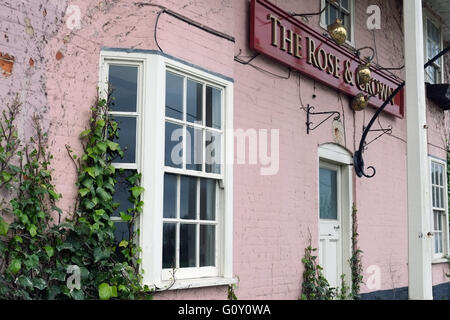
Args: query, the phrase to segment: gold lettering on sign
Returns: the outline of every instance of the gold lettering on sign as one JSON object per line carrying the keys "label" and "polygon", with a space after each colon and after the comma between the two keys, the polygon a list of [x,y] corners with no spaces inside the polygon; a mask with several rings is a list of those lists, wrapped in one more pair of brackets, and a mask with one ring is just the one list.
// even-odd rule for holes
{"label": "gold lettering on sign", "polygon": [[334,74],[335,66],[334,67],[335,56],[331,54],[329,54],[328,57],[328,66],[327,73],[332,74]]}
{"label": "gold lettering on sign", "polygon": [[324,71],[327,69],[328,65],[327,55],[324,49],[320,47],[317,53],[317,57],[316,59],[318,63],[318,65],[320,70]]}
{"label": "gold lettering on sign", "polygon": [[[368,84],[361,85],[358,73],[351,70],[352,67],[351,60],[345,60],[343,64],[339,58],[332,53],[328,53],[321,45],[317,47],[316,43],[312,37],[306,37],[306,62],[314,67],[331,75],[338,79],[343,78],[345,83],[355,87],[355,82],[358,89],[372,96],[376,96],[383,101],[387,100],[394,90],[387,85],[376,79],[371,79]],[[303,59],[302,52],[303,48],[302,43],[302,36],[294,31],[282,25],[281,19],[269,13],[267,19],[271,21],[271,45],[274,46],[298,59]],[[390,99],[390,104],[395,105],[394,100]]]}
{"label": "gold lettering on sign", "polygon": [[293,51],[293,34],[292,30],[287,29],[283,26],[281,26],[282,32],[282,43],[281,50],[286,51],[290,54],[292,55],[294,54]]}
{"label": "gold lettering on sign", "polygon": [[277,32],[278,28],[277,28],[280,23],[281,23],[279,19],[271,14],[269,14],[268,17],[268,19],[270,19],[272,23],[272,40],[271,44],[276,47],[278,47],[278,37]]}
{"label": "gold lettering on sign", "polygon": [[295,52],[294,56],[297,58],[301,59],[302,58],[301,51],[302,50],[301,41],[302,37],[296,33],[294,34],[295,40]]}
{"label": "gold lettering on sign", "polygon": [[[390,97],[392,94],[394,90],[395,89],[389,88],[388,91],[388,97],[386,99]],[[394,101],[392,98],[390,101],[391,105],[394,105]]]}
{"label": "gold lettering on sign", "polygon": [[344,64],[344,71],[345,75],[344,76],[344,80],[347,84],[354,85],[353,80],[353,74],[351,70],[350,69],[351,64],[350,60],[346,60]]}
{"label": "gold lettering on sign", "polygon": [[341,68],[340,70],[340,64],[341,62],[339,58],[335,56],[334,58],[335,62],[334,64],[335,66],[335,71],[333,75],[337,78],[340,79],[341,75],[340,72]]}
{"label": "gold lettering on sign", "polygon": [[316,46],[314,40],[310,39],[312,38],[307,37],[307,54],[308,58],[307,59],[307,63],[310,64],[314,65],[315,67],[319,67],[318,66],[315,55]]}

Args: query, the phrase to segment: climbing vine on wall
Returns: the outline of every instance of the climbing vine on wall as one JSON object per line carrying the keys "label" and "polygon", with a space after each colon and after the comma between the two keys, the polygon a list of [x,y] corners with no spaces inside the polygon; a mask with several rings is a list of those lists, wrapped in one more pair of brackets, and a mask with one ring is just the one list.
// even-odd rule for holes
{"label": "climbing vine on wall", "polygon": [[330,300],[334,299],[345,300],[350,299],[357,300],[359,296],[360,288],[363,279],[362,252],[359,248],[358,243],[358,228],[357,209],[354,203],[352,209],[352,255],[349,261],[351,272],[351,288],[349,288],[345,280],[345,274],[340,275],[341,283],[339,288],[331,287],[323,273],[323,267],[318,264],[317,259],[317,255],[313,254],[318,250],[312,247],[310,235],[309,244],[305,249],[305,254],[302,260],[304,267],[301,298],[303,300]]}
{"label": "climbing vine on wall", "polygon": [[[130,239],[117,243],[114,238],[115,226],[110,218],[120,204],[112,202],[118,171],[112,165],[113,160],[123,155],[119,145],[114,141],[119,135],[118,124],[108,116],[109,100],[99,99],[91,109],[92,113],[88,128],[79,135],[83,145],[84,154],[79,158],[67,145],[67,150],[77,169],[78,177],[77,181],[78,191],[74,215],[61,222],[61,211],[55,204],[61,197],[52,183],[51,156],[47,149],[46,134],[40,129],[38,117],[33,119],[35,135],[25,146],[20,143],[15,120],[21,108],[18,99],[3,112],[0,122],[0,188],[5,197],[11,200],[1,202],[0,229],[0,299],[143,299],[152,297],[150,288],[141,285],[142,274],[139,270],[139,249],[133,241],[138,230],[130,235]],[[139,199],[144,189],[139,186],[140,175],[136,174],[128,178],[131,185],[129,200],[134,206],[126,212],[119,213],[122,219],[132,227],[142,210],[143,202]],[[68,285],[67,274],[71,270],[79,270],[79,284],[76,280],[73,286]],[[12,219],[11,224],[5,220],[6,215]],[[52,219],[56,216],[58,221]]]}
{"label": "climbing vine on wall", "polygon": [[359,237],[358,228],[358,211],[355,204],[353,204],[352,209],[352,255],[349,261],[351,270],[352,285],[351,292],[351,298],[356,300],[359,297],[360,287],[363,281],[362,251],[359,249],[358,242]]}

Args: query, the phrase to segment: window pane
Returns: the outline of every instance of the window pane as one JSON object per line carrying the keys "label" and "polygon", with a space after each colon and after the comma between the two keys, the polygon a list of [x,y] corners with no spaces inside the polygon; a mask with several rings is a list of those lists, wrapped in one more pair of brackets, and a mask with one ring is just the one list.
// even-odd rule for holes
{"label": "window pane", "polygon": [[165,165],[168,166],[178,168],[182,168],[183,156],[183,127],[180,125],[174,124],[170,122],[166,122],[165,135]]}
{"label": "window pane", "polygon": [[437,230],[442,231],[443,231],[442,216],[443,216],[439,211],[438,216],[438,221]]}
{"label": "window pane", "polygon": [[320,184],[320,219],[330,219],[337,220],[337,172],[333,170],[322,168],[320,168],[319,176]]}
{"label": "window pane", "polygon": [[437,201],[436,197],[437,197],[436,187],[434,186],[432,186],[432,205],[433,207],[437,207]]}
{"label": "window pane", "polygon": [[439,252],[440,254],[439,244],[440,240],[439,238],[439,234],[440,233],[436,232],[434,234],[434,253],[438,254]]}
{"label": "window pane", "polygon": [[114,234],[115,240],[117,243],[122,242],[120,241],[125,240],[129,241],[130,239],[129,224],[126,222],[115,222],[115,230]]}
{"label": "window pane", "polygon": [[221,129],[221,123],[222,119],[221,112],[221,90],[207,86],[206,89],[206,126],[211,127],[217,129]]}
{"label": "window pane", "polygon": [[333,24],[336,20],[338,16],[337,12],[338,13],[336,8],[332,6],[329,6],[329,12],[328,21],[327,19],[328,24]]}
{"label": "window pane", "polygon": [[185,176],[181,176],[180,187],[180,218],[185,219],[196,220],[197,196],[197,178],[193,177]]}
{"label": "window pane", "polygon": [[202,171],[203,153],[203,147],[202,149],[203,141],[203,130],[199,129],[195,129],[189,126],[188,125],[186,135],[187,133],[186,139],[187,143],[186,148],[187,161],[186,165],[186,169],[191,170]]}
{"label": "window pane", "polygon": [[164,179],[164,199],[163,218],[176,218],[177,196],[177,176],[170,174],[165,174]]}
{"label": "window pane", "polygon": [[184,84],[183,86],[184,81],[183,77],[174,74],[167,71],[166,76],[166,117],[170,117],[181,120],[183,119],[183,90]]}
{"label": "window pane", "polygon": [[197,82],[188,79],[187,82],[187,121],[202,124],[203,99],[203,85]]}
{"label": "window pane", "polygon": [[111,111],[128,112],[136,112],[137,108],[137,87],[138,71],[138,67],[130,66],[109,65],[109,82],[112,87],[113,91],[112,96],[113,99],[111,107]]}
{"label": "window pane", "polygon": [[439,212],[438,211],[434,211],[434,230],[437,231],[439,230],[438,225],[439,216]]}
{"label": "window pane", "polygon": [[176,233],[176,225],[172,224],[164,223],[163,228],[163,268],[176,268],[176,263],[175,259],[176,255],[175,253]]}
{"label": "window pane", "polygon": [[200,267],[206,267],[215,266],[215,226],[201,225],[200,228]]}
{"label": "window pane", "polygon": [[134,174],[136,172],[133,170],[125,170],[121,173],[119,169],[116,172],[116,178],[117,182],[114,186],[115,192],[113,196],[113,201],[120,204],[118,208],[114,212],[112,215],[114,217],[120,217],[120,212],[124,212],[127,213],[128,208],[133,208],[133,204],[127,199],[130,197],[130,188],[132,187],[127,178]]}
{"label": "window pane", "polygon": [[221,134],[214,132],[206,131],[205,152],[205,158],[206,172],[210,173],[221,174]]}
{"label": "window pane", "polygon": [[136,122],[137,122],[135,117],[124,117],[114,116],[113,119],[118,123],[119,129],[119,139],[114,139],[120,146],[124,154],[123,158],[118,157],[113,161],[116,163],[136,163],[136,129],[137,131]]}
{"label": "window pane", "polygon": [[183,268],[192,267],[196,267],[196,225],[186,224],[181,224],[180,229],[180,267]]}
{"label": "window pane", "polygon": [[[440,46],[441,40],[440,31],[431,21],[427,19],[427,38],[429,57],[427,58],[431,59],[432,58],[440,52]],[[440,64],[440,61],[435,62],[439,64]]]}
{"label": "window pane", "polygon": [[349,0],[341,0],[341,4],[342,8],[344,8],[348,10],[349,10]]}
{"label": "window pane", "polygon": [[350,38],[351,25],[350,24],[350,16],[348,14],[342,13],[342,15],[343,25],[347,32]]}
{"label": "window pane", "polygon": [[214,221],[216,218],[216,180],[210,179],[201,179],[200,184],[200,220],[207,220]]}

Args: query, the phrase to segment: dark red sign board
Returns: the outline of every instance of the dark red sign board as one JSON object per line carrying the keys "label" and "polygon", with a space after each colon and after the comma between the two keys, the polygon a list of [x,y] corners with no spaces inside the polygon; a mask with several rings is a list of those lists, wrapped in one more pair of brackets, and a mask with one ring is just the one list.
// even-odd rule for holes
{"label": "dark red sign board", "polygon": [[[337,45],[334,41],[323,36],[273,4],[266,0],[251,0],[250,48],[255,51],[270,57],[281,63],[305,74],[350,96],[355,96],[361,92],[375,95],[370,98],[369,104],[377,108],[381,106],[392,91],[399,86],[402,82],[387,74],[371,67],[372,81],[365,86],[359,85],[356,71],[361,62],[351,51]],[[404,94],[402,90],[384,110],[389,113],[401,118],[404,116]]]}

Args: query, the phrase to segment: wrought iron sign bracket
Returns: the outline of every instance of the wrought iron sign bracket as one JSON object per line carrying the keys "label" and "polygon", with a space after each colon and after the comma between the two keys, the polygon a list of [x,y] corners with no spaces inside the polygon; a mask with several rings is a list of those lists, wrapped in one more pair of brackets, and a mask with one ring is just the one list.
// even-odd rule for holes
{"label": "wrought iron sign bracket", "polygon": [[[334,120],[339,120],[340,118],[340,112],[335,111],[325,112],[312,112],[313,109],[314,111],[314,107],[308,104],[306,108],[307,116],[307,120],[306,124],[307,128],[307,134],[314,130],[329,119],[334,115],[335,115]],[[324,115],[328,113],[328,117],[327,117],[318,124],[314,126],[311,125],[315,124],[309,120],[312,115]]]}
{"label": "wrought iron sign bracket", "polygon": [[[371,178],[375,176],[377,170],[372,166],[368,166],[370,167],[366,168],[372,171],[369,175],[365,171],[365,166],[363,156],[364,149],[367,145],[366,141],[367,135],[371,131],[371,128],[375,121],[391,100],[402,90],[405,85],[405,81],[402,84],[398,86],[379,108],[378,108],[370,121],[365,129],[363,133],[360,141],[359,148],[354,154],[354,165],[355,171],[358,177],[362,177]],[[431,65],[435,61],[441,57],[449,51],[450,51],[450,46],[442,51],[433,58],[426,63],[424,67],[425,69]]]}
{"label": "wrought iron sign bracket", "polygon": [[[368,132],[381,132],[377,137],[373,139],[369,142],[365,142],[365,148],[369,145],[377,140],[383,136],[383,135],[388,134],[388,135],[392,134],[392,129],[393,131],[392,125],[388,124],[387,128],[374,129],[368,130]],[[363,132],[367,129],[365,128],[367,127],[363,126]]]}

